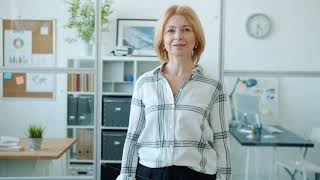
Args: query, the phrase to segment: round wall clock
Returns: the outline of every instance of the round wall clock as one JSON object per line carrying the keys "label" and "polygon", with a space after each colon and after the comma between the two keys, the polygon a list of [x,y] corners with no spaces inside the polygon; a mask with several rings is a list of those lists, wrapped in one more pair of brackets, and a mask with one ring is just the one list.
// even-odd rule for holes
{"label": "round wall clock", "polygon": [[270,18],[266,15],[261,13],[257,13],[252,15],[247,19],[246,28],[247,32],[251,37],[258,38],[258,39],[267,37],[270,34],[271,30],[271,26],[272,26]]}

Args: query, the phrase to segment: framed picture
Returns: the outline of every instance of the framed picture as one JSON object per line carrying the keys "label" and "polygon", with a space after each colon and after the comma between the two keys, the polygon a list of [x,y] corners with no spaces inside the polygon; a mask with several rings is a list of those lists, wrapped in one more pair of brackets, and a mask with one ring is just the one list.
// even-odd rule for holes
{"label": "framed picture", "polygon": [[117,24],[117,46],[127,46],[132,48],[133,50],[133,54],[131,55],[138,56],[156,56],[156,54],[153,48],[153,42],[155,34],[155,28],[157,21],[158,20],[150,19],[118,19]]}

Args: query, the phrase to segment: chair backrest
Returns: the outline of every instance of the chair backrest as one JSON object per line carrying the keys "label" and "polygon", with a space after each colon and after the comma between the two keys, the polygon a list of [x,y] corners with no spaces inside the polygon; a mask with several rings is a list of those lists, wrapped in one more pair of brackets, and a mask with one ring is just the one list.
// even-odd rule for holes
{"label": "chair backrest", "polygon": [[310,140],[312,140],[314,142],[320,143],[320,127],[315,127],[311,129]]}

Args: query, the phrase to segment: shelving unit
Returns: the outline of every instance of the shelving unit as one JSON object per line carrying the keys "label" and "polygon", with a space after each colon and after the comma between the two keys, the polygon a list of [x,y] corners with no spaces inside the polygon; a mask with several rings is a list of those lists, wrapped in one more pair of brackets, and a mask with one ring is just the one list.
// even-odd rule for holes
{"label": "shelving unit", "polygon": [[[94,176],[94,170],[96,166],[96,161],[95,154],[96,148],[95,142],[96,137],[95,136],[96,132],[95,127],[96,123],[95,116],[95,98],[96,94],[95,89],[95,82],[94,73],[91,74],[80,71],[84,68],[94,68],[94,58],[90,57],[81,57],[77,58],[68,58],[68,68],[72,68],[76,70],[76,72],[73,72],[67,75],[67,106],[68,106],[66,122],[67,133],[67,137],[72,137],[78,139],[77,143],[72,146],[69,152],[68,161],[68,174],[73,176],[74,175],[81,175]],[[79,73],[77,72],[79,69]]]}
{"label": "shelving unit", "polygon": [[[108,93],[112,96],[112,93],[122,93],[131,94],[133,90],[134,83],[140,75],[149,70],[153,69],[160,64],[158,59],[155,57],[124,57],[110,56],[103,58],[103,76],[102,74],[103,82],[103,93]],[[113,95],[119,95],[115,94]]]}
{"label": "shelving unit", "polygon": [[135,82],[142,74],[155,68],[161,64],[157,57],[126,57],[111,56],[107,57],[102,57],[102,95],[101,99],[102,103],[102,116],[100,124],[101,137],[98,143],[100,145],[99,150],[101,150],[101,158],[97,161],[100,165],[101,179],[108,180],[114,179],[119,171],[121,164],[122,151],[125,138],[128,127],[131,98]]}
{"label": "shelving unit", "polygon": [[[90,77],[86,72],[81,72],[82,75],[68,75],[68,88],[67,92],[68,102],[67,133],[67,137],[78,137],[78,143],[71,148],[68,161],[70,174],[74,174],[80,171],[86,171],[88,176],[92,174],[92,169],[97,168],[97,179],[112,180],[117,176],[118,170],[120,168],[123,145],[128,127],[131,98],[135,82],[143,73],[151,70],[160,65],[160,62],[157,57],[128,57],[108,56],[103,58],[100,66],[102,74],[98,74],[102,79],[100,80],[102,92],[94,90],[94,77]],[[99,115],[93,116],[97,111],[94,102],[82,109],[91,113],[85,116],[91,120],[86,123],[79,123],[79,121],[70,121],[70,115],[79,118],[79,112],[72,114],[72,110],[77,111],[82,111],[79,107],[79,98],[91,97],[92,100],[96,99],[102,103],[102,112],[100,119]],[[76,57],[68,59],[68,68],[73,68],[77,69],[86,68],[92,68],[94,63],[94,58],[90,57]],[[103,103],[107,99],[109,103]],[[70,104],[76,101],[78,104]],[[85,154],[87,150],[90,154]],[[104,152],[109,152],[109,154],[104,154]],[[89,144],[88,146],[80,144]]]}

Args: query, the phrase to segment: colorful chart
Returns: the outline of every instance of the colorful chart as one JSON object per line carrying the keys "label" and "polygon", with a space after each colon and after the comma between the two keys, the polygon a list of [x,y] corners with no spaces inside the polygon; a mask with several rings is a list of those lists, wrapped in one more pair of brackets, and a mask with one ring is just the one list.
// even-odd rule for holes
{"label": "colorful chart", "polygon": [[20,38],[16,38],[15,40],[14,38],[13,44],[14,48],[19,49],[23,48],[24,46],[24,41]]}

